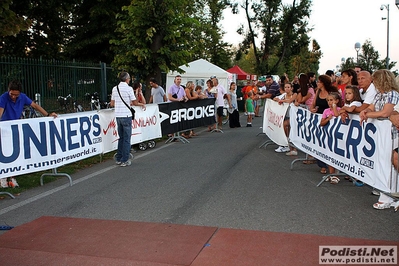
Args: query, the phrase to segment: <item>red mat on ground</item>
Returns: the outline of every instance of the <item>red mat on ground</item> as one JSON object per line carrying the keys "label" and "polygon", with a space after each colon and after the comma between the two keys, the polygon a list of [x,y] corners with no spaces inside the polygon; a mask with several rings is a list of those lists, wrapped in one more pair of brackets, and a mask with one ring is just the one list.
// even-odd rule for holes
{"label": "red mat on ground", "polygon": [[51,217],[42,217],[29,223],[17,227],[0,236],[0,261],[2,265],[141,265],[145,266],[186,265],[204,266],[213,265],[221,266],[226,265],[318,265],[319,245],[391,245],[398,246],[399,242],[355,239],[310,235],[230,229],[218,229],[214,227],[120,221],[73,218]]}
{"label": "red mat on ground", "polygon": [[[0,260],[2,265],[26,265],[26,261],[31,265],[153,265],[190,265],[195,258],[217,229],[212,227],[189,226],[169,224],[135,222],[57,217],[42,217],[29,223],[19,226],[0,236]],[[77,260],[80,263],[74,264]]]}
{"label": "red mat on ground", "polygon": [[285,233],[228,229],[219,229],[210,242],[203,250],[191,266],[232,265],[237,265],[260,266],[271,265],[275,266],[280,265],[307,265],[319,265],[319,246],[338,246],[342,245],[346,246],[351,245],[361,246],[368,245],[385,245],[398,246],[399,242],[372,240],[354,239],[339,237]]}

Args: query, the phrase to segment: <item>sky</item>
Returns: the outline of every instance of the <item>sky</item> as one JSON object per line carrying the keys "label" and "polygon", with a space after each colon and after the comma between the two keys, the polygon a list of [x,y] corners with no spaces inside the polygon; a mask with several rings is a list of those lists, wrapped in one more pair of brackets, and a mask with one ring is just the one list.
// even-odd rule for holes
{"label": "sky", "polygon": [[[337,70],[337,65],[341,65],[341,59],[352,57],[356,60],[356,51],[354,47],[356,42],[359,42],[362,46],[366,40],[370,40],[373,46],[379,53],[381,59],[385,59],[387,52],[387,20],[382,20],[382,17],[387,17],[387,9],[380,10],[381,5],[389,5],[389,57],[391,61],[396,61],[397,63],[393,70],[399,69],[399,10],[395,4],[395,0],[335,0],[331,1],[323,0],[313,0],[312,9],[308,26],[314,28],[310,35],[311,39],[315,39],[319,43],[323,55],[320,61],[319,73],[325,73],[328,69]],[[243,38],[235,32],[241,23],[247,24],[242,9],[240,9],[240,15],[233,15],[230,10],[225,10],[221,28],[227,33],[223,36],[225,41],[234,44],[238,44]],[[293,1],[283,0],[284,3],[291,4]]]}

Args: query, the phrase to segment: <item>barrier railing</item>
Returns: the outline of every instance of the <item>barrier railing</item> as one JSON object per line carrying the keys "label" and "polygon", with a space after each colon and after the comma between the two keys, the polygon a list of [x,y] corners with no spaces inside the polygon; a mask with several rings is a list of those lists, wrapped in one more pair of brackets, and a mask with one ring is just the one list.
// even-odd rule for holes
{"label": "barrier railing", "polygon": [[[78,161],[93,156],[109,152],[117,149],[118,138],[115,118],[113,109],[102,110],[60,115],[56,118],[44,117],[0,122],[1,126],[0,139],[0,174],[2,178],[52,169],[52,173],[47,175],[60,175],[67,176],[72,184],[72,179],[63,173],[59,173],[55,170],[60,166]],[[181,103],[147,104],[145,110],[135,107],[137,117],[132,122],[132,129],[131,144],[136,144],[161,137],[167,134],[215,123],[214,99],[208,99]]]}
{"label": "barrier railing", "polygon": [[[398,176],[397,171],[393,171],[391,160],[393,147],[391,135],[391,123],[386,120],[371,119],[361,125],[357,115],[350,115],[350,119],[343,123],[340,118],[335,118],[327,125],[321,128],[320,123],[321,115],[312,113],[304,108],[298,107],[291,105],[290,112],[290,131],[289,140],[296,148],[307,154],[332,166],[338,171],[355,179],[363,182],[387,194],[397,193],[399,191],[398,184]],[[272,100],[267,100],[271,107],[265,109],[263,129],[271,141],[279,145],[288,146],[288,138],[285,142],[280,140],[281,135],[286,137],[284,131],[281,120],[283,120],[287,106],[275,104]],[[306,157],[298,160],[308,159]]]}

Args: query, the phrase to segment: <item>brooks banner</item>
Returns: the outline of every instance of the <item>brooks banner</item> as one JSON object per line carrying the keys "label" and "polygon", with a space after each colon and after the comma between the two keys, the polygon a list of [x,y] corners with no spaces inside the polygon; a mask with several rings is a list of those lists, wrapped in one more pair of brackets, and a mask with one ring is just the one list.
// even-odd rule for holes
{"label": "brooks banner", "polygon": [[171,102],[167,103],[159,104],[159,108],[161,123],[162,134],[164,135],[203,126],[214,124],[216,123],[215,117],[216,113],[215,104],[215,99],[206,99],[193,101],[183,102]]}
{"label": "brooks banner", "polygon": [[391,130],[391,121],[383,120],[370,119],[361,125],[358,116],[354,115],[344,123],[338,118],[332,119],[328,124],[323,127],[320,126],[321,115],[312,113],[305,109],[299,107],[291,106],[290,113],[290,140],[297,148],[310,155],[332,166],[336,169],[364,182],[373,187],[386,192],[390,192],[391,164],[392,147]]}
{"label": "brooks banner", "polygon": [[284,118],[286,115],[289,104],[279,104],[273,100],[267,99],[265,104],[263,120],[263,132],[275,143],[281,146],[288,146],[288,140],[285,134],[283,126]]}

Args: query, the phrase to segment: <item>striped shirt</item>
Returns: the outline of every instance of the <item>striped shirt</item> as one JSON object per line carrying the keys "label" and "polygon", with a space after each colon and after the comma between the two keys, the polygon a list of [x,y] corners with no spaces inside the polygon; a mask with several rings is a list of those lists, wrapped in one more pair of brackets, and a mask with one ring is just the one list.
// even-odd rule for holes
{"label": "striped shirt", "polygon": [[[385,104],[391,104],[395,105],[399,103],[399,93],[394,90],[390,90],[392,91],[384,92],[382,93],[378,91],[375,97],[373,102],[375,111],[379,111],[383,110]],[[396,139],[398,135],[398,131],[396,127],[392,124],[392,128],[391,131],[392,135],[392,139]]]}
{"label": "striped shirt", "polygon": [[[117,87],[116,85],[112,90],[111,100],[115,100],[115,117],[131,117],[131,112],[126,106],[121,99],[118,92]],[[127,104],[131,106],[133,101],[137,99],[136,98],[133,92],[133,88],[129,86],[126,82],[120,82],[118,86],[119,86],[119,90],[121,95],[123,99],[126,103]]]}

